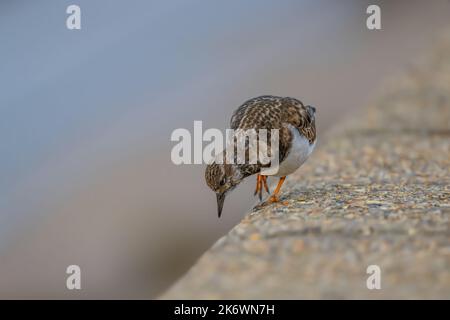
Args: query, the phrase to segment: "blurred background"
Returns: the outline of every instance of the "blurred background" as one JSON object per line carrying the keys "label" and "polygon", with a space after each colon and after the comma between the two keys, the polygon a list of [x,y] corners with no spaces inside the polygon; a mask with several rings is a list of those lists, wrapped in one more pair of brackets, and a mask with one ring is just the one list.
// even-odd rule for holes
{"label": "blurred background", "polygon": [[[41,0],[37,1],[1,0],[0,5],[0,232],[0,298],[155,298],[186,271],[200,255],[239,221],[256,200],[253,196],[254,179],[250,179],[227,199],[222,218],[217,220],[215,196],[204,184],[204,165],[173,165],[170,158],[172,131],[177,128],[193,129],[193,120],[203,120],[203,128],[227,128],[232,111],[249,98],[264,94],[291,96],[317,107],[319,146],[326,138],[326,131],[365,105],[385,77],[408,67],[410,61],[425,52],[450,20],[450,2],[446,0],[421,1],[301,0],[158,1],[136,0]],[[366,27],[366,9],[369,4],[381,5],[382,31],[369,31]],[[81,290],[66,290],[66,267],[72,264],[81,266]],[[82,30],[68,30],[66,9],[71,3],[81,6]]]}

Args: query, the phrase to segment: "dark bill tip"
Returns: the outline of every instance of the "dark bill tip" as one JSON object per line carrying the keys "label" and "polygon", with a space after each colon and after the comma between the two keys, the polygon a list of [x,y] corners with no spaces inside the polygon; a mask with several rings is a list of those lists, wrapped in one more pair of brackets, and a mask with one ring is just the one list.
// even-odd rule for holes
{"label": "dark bill tip", "polygon": [[222,212],[223,206],[225,198],[225,193],[217,193],[216,196],[217,200],[218,212],[218,216],[220,219]]}

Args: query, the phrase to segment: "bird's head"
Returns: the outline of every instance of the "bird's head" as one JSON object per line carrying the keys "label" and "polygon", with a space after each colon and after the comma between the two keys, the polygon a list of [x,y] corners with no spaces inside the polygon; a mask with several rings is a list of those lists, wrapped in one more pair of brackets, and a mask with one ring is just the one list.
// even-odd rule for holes
{"label": "bird's head", "polygon": [[243,179],[242,175],[239,170],[235,165],[231,164],[220,164],[213,162],[206,167],[205,174],[205,178],[206,182],[210,189],[216,193],[217,202],[218,210],[218,215],[220,218],[222,211],[224,202],[226,195],[234,189]]}

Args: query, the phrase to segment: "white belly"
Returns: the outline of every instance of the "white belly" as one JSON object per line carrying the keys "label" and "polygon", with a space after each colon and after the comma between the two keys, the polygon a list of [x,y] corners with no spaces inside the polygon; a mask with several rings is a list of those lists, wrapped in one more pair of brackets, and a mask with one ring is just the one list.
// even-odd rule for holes
{"label": "white belly", "polygon": [[271,175],[280,177],[288,175],[294,172],[306,161],[313,150],[315,146],[315,141],[311,146],[307,139],[299,133],[298,129],[292,126],[290,126],[291,133],[293,134],[292,146],[286,158],[281,162],[277,171],[271,174]]}

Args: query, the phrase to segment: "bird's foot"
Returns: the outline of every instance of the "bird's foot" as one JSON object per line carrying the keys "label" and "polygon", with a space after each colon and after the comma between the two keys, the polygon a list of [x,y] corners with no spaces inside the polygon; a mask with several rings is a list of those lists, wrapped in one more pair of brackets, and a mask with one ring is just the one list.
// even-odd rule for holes
{"label": "bird's foot", "polygon": [[272,196],[267,200],[267,204],[275,203],[280,204],[284,206],[287,206],[289,203],[289,201],[280,201],[280,198],[276,196]]}
{"label": "bird's foot", "polygon": [[270,203],[274,203],[279,202],[279,198],[277,196],[273,195],[268,199],[269,204]]}
{"label": "bird's foot", "polygon": [[[278,196],[280,192],[280,189],[285,180],[286,177],[281,177],[276,188],[274,192],[269,198],[266,203],[267,204],[275,203],[279,203],[279,198]],[[288,204],[287,203],[286,201],[281,203],[284,205]]]}

